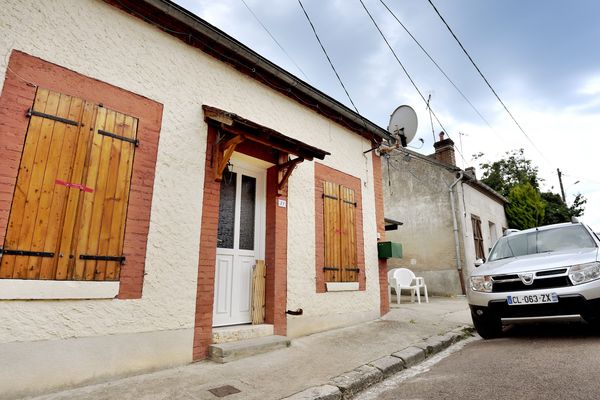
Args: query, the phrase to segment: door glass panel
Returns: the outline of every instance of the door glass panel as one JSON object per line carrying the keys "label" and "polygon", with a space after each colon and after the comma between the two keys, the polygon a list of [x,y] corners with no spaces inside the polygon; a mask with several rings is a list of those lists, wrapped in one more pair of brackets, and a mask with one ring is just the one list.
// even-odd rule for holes
{"label": "door glass panel", "polygon": [[245,250],[254,250],[255,217],[256,195],[256,178],[243,175],[241,185],[241,204],[240,227],[240,235],[239,248]]}
{"label": "door glass panel", "polygon": [[226,173],[223,174],[223,178],[221,182],[220,194],[219,217],[217,247],[233,249],[234,245],[235,204],[236,202],[236,185],[237,173]]}

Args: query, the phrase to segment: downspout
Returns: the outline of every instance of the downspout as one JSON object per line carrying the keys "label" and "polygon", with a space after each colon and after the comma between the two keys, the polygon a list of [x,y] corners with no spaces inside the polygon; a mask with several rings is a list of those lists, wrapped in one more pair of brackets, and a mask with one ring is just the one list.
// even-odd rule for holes
{"label": "downspout", "polygon": [[457,175],[456,180],[449,186],[450,200],[452,213],[453,223],[454,239],[455,243],[456,261],[456,266],[459,276],[460,286],[461,284],[462,295],[466,294],[464,279],[462,271],[459,236],[458,225],[456,215],[456,210],[453,190],[456,185],[461,181],[464,175],[464,171],[460,171]]}

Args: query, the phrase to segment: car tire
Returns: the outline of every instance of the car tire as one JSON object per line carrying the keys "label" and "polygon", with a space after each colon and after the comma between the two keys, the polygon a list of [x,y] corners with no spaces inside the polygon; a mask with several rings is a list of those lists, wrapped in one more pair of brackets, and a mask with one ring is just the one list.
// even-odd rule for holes
{"label": "car tire", "polygon": [[475,312],[471,311],[472,318],[475,329],[479,335],[484,339],[491,339],[500,337],[502,333],[502,324],[500,318],[494,316],[487,313],[483,315],[479,316]]}

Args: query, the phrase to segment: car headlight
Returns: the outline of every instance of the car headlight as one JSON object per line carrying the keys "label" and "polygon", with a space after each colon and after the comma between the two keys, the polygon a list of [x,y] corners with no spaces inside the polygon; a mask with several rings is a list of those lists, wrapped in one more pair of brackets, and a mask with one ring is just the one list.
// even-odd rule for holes
{"label": "car headlight", "polygon": [[573,285],[577,285],[581,284],[598,279],[600,279],[600,262],[592,262],[583,264],[575,265],[571,267],[569,273],[569,277]]}
{"label": "car headlight", "polygon": [[493,282],[491,276],[471,276],[470,281],[472,290],[480,292],[491,292],[492,290]]}

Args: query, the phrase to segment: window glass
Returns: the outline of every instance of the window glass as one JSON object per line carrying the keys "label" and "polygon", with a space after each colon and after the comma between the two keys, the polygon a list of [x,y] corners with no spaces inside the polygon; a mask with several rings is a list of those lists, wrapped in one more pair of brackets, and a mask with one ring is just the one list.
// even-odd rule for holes
{"label": "window glass", "polygon": [[567,250],[572,250],[590,248],[594,248],[596,246],[590,235],[584,227],[580,225],[571,225],[545,230],[535,231],[524,234],[516,234],[501,238],[497,243],[490,256],[490,261],[506,258],[533,254]]}
{"label": "window glass", "polygon": [[221,183],[220,196],[219,215],[218,234],[217,247],[233,249],[234,245],[234,233],[235,213],[236,191],[236,186],[237,174],[225,172]]}
{"label": "window glass", "polygon": [[243,175],[241,185],[241,198],[240,203],[241,207],[240,216],[240,235],[239,248],[245,250],[254,250],[255,217],[256,197],[256,180],[255,178]]}

